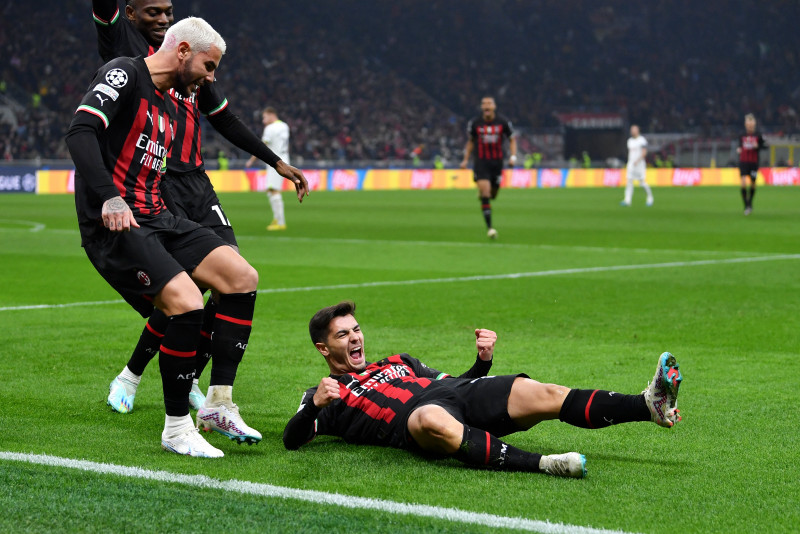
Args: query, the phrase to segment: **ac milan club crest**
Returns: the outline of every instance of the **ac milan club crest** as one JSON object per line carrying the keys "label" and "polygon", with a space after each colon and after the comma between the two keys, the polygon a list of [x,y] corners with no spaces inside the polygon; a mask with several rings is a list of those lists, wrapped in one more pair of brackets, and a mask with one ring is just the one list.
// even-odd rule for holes
{"label": "ac milan club crest", "polygon": [[144,285],[145,286],[150,286],[151,282],[151,280],[149,276],[146,272],[139,270],[141,271],[138,271],[136,276],[140,283]]}

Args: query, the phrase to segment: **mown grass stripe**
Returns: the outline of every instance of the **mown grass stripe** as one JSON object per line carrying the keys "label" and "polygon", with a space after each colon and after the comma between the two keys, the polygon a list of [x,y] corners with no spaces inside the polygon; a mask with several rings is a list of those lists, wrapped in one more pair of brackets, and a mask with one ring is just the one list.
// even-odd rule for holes
{"label": "mown grass stripe", "polygon": [[272,498],[292,499],[319,504],[358,509],[375,510],[388,513],[432,518],[467,524],[486,526],[492,528],[507,528],[549,534],[626,534],[620,530],[610,530],[514,517],[508,517],[449,508],[368,498],[310,490],[304,490],[239,480],[219,480],[203,475],[188,475],[127,466],[58,457],[57,456],[0,451],[0,460],[16,461],[62,468],[78,469],[83,471],[185,485]]}
{"label": "mown grass stripe", "polygon": [[[471,276],[370,282],[334,285],[259,289],[258,294],[305,292],[312,291],[350,289],[445,283],[513,279],[619,271],[688,267],[697,266],[761,262],[800,259],[800,254],[779,255],[732,258],[644,264],[632,264],[562,269],[489,275],[475,275]],[[0,312],[11,311],[102,305],[124,303],[122,299],[115,300],[80,302],[61,304],[46,304],[0,307]]]}

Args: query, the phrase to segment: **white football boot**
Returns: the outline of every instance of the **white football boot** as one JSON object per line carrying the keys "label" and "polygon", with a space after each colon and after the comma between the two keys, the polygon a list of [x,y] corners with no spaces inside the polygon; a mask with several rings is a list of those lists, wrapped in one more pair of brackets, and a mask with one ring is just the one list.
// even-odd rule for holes
{"label": "white football boot", "polygon": [[585,465],[586,461],[585,456],[576,452],[567,453],[542,456],[539,465],[541,471],[547,474],[555,476],[577,478],[581,478],[585,477],[587,473]]}
{"label": "white football boot", "polygon": [[107,398],[107,404],[115,411],[119,413],[130,413],[133,409],[137,386],[129,381],[118,376],[109,384],[109,394]]}
{"label": "white football boot", "polygon": [[178,454],[195,457],[214,458],[224,457],[224,453],[211,445],[201,436],[199,432],[191,423],[191,419],[186,415],[186,424],[181,426],[173,431],[168,431],[165,429],[162,433],[161,445],[164,450]]}
{"label": "white football boot", "polygon": [[205,400],[205,396],[200,389],[196,378],[193,382],[192,387],[189,394],[189,399],[190,407],[195,410],[199,410],[204,404]]}
{"label": "white football boot", "polygon": [[240,415],[238,406],[231,401],[231,386],[211,386],[204,406],[199,409],[196,416],[197,428],[207,432],[214,431],[219,433],[240,444],[245,443],[249,445],[260,442],[262,438],[261,433],[246,424]]}

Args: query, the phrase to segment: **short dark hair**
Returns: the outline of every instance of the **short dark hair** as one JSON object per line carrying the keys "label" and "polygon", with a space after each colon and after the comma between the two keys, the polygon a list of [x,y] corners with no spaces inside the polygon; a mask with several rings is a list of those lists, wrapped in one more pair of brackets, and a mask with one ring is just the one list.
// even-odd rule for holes
{"label": "short dark hair", "polygon": [[351,301],[343,301],[335,305],[324,308],[315,313],[309,323],[309,333],[313,343],[323,342],[327,339],[330,322],[337,317],[343,317],[349,315],[354,315],[356,307],[355,303]]}

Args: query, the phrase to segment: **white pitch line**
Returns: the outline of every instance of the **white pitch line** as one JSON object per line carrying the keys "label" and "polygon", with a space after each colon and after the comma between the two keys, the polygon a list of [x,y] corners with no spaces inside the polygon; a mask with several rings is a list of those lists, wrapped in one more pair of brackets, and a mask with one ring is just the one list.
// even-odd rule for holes
{"label": "white pitch line", "polygon": [[47,466],[76,469],[83,471],[156,481],[273,498],[291,499],[320,504],[357,509],[375,510],[388,513],[426,517],[460,523],[486,526],[492,528],[505,528],[550,534],[626,534],[622,531],[602,529],[544,521],[474,512],[459,509],[399,502],[311,490],[305,490],[239,480],[219,480],[203,475],[190,475],[83,460],[78,460],[48,455],[17,453],[0,451],[0,460],[16,461]]}
{"label": "white pitch line", "polygon": [[124,303],[124,299],[115,299],[117,300],[94,301],[78,302],[59,304],[47,304],[0,307],[0,312],[5,311],[18,311],[25,310],[48,309],[54,309],[76,307],[93,306]]}
{"label": "white pitch line", "polygon": [[[30,226],[30,228],[23,229],[24,231],[33,232],[38,232],[43,231],[46,227],[46,225],[42,223],[34,221],[20,220],[4,219],[0,219],[0,223],[8,223],[22,225],[26,226]],[[1,228],[0,226],[0,230],[6,230],[6,228]],[[14,229],[7,229],[10,230],[16,230]]]}
{"label": "white pitch line", "polygon": [[[718,259],[642,264],[632,264],[562,269],[504,274],[405,280],[395,280],[333,285],[261,289],[256,292],[260,294],[290,293],[315,291],[415,285],[513,279],[620,271],[671,268],[713,265],[762,262],[800,259],[800,254],[786,254],[780,255]],[[116,304],[124,302],[120,299],[116,300],[81,302],[62,304],[48,304],[0,307],[0,312],[39,309],[49,309],[71,307]]]}
{"label": "white pitch line", "polygon": [[566,245],[511,243],[433,241],[415,240],[395,240],[352,238],[307,237],[271,236],[265,239],[261,236],[245,235],[241,236],[237,235],[238,241],[247,240],[264,239],[265,242],[275,241],[287,243],[298,242],[314,242],[348,244],[373,244],[395,246],[425,246],[463,248],[505,248],[528,249],[561,250],[568,250],[598,252],[662,253],[701,254],[713,255],[726,254],[753,254],[753,251],[716,251],[685,249],[662,249]]}
{"label": "white pitch line", "polygon": [[791,255],[783,255],[704,260],[643,264],[633,264],[563,269],[490,275],[478,275],[459,277],[389,281],[381,281],[360,283],[286,288],[272,288],[257,290],[261,294],[298,292],[309,291],[347,289],[444,283],[528,278],[575,274],[636,270],[724,264],[757,262],[800,259],[800,253]]}
{"label": "white pitch line", "polygon": [[[750,251],[705,250],[685,249],[664,249],[565,245],[485,242],[468,242],[372,239],[354,238],[313,237],[299,236],[292,237],[284,236],[271,236],[267,238],[260,235],[243,235],[237,234],[237,240],[264,240],[268,243],[272,241],[285,243],[300,242],[312,243],[317,242],[333,244],[352,244],[423,247],[427,246],[439,248],[443,247],[462,248],[523,249],[556,250],[570,250],[605,253],[616,252],[650,254],[657,253],[688,254],[718,255],[731,254],[751,255],[756,254],[770,255],[772,252],[757,253]],[[79,231],[75,229],[46,228],[44,224],[33,221],[9,221],[5,222],[15,222],[21,224],[36,225],[32,228],[6,228],[0,227],[0,231],[13,231],[36,232],[45,230],[49,233],[73,235],[79,235]]]}

